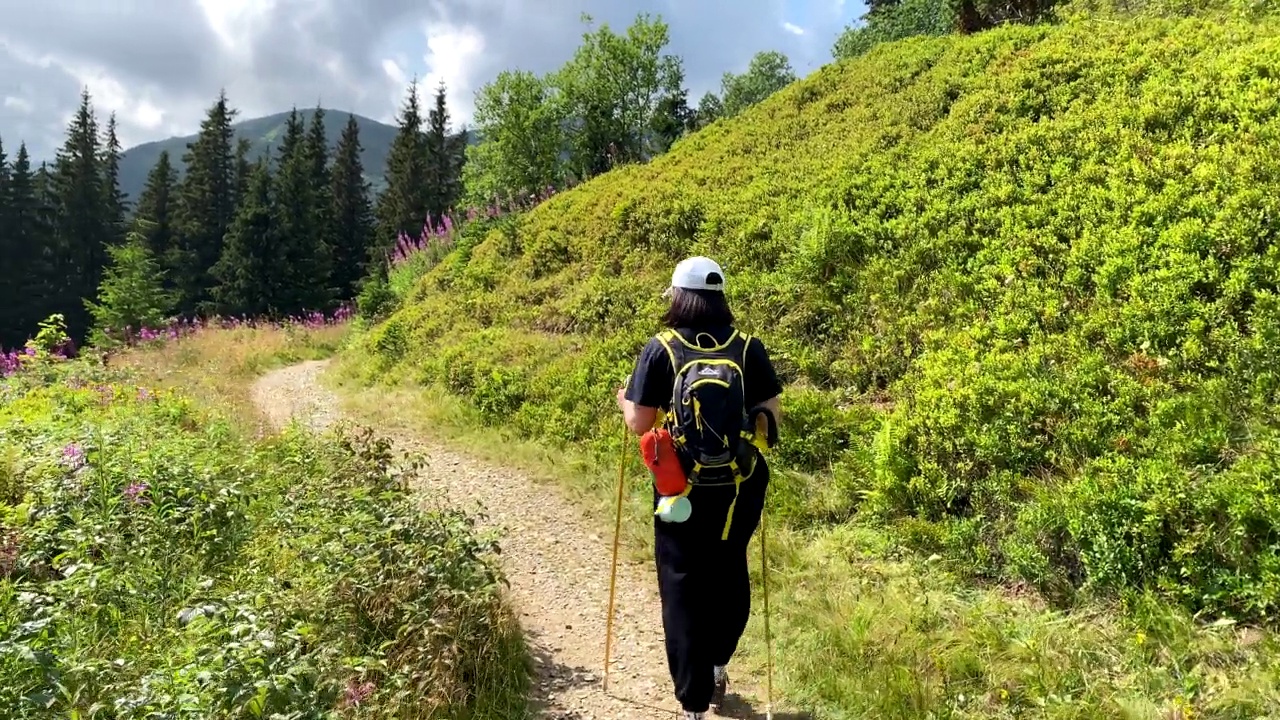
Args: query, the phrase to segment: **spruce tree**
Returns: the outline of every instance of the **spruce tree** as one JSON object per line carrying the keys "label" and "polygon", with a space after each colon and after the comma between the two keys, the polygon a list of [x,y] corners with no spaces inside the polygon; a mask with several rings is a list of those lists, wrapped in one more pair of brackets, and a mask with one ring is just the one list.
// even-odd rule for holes
{"label": "spruce tree", "polygon": [[271,316],[280,314],[281,275],[285,270],[279,253],[280,245],[274,213],[274,191],[268,156],[263,156],[250,173],[247,188],[235,218],[225,239],[222,257],[212,270],[218,282],[212,293],[219,313],[229,315]]}
{"label": "spruce tree", "polygon": [[140,232],[130,232],[125,243],[108,247],[111,262],[105,273],[95,301],[86,299],[85,304],[93,319],[93,329],[89,339],[97,346],[107,345],[117,341],[125,330],[135,333],[143,329],[156,329],[164,325],[173,306],[173,297],[163,286],[162,271],[147,246],[146,240]]}
{"label": "spruce tree", "polygon": [[121,190],[119,178],[120,174],[119,169],[122,150],[116,131],[117,126],[115,116],[113,112],[109,117],[107,126],[103,140],[102,157],[104,215],[107,219],[109,226],[109,242],[116,243],[124,239],[126,227],[127,199]]}
{"label": "spruce tree", "polygon": [[426,136],[427,160],[428,164],[426,220],[434,227],[442,227],[445,215],[451,211],[461,196],[462,188],[461,174],[465,156],[466,136],[465,131],[456,136],[450,134],[450,118],[446,102],[446,89],[442,80],[436,91],[434,106],[428,116]]}
{"label": "spruce tree", "polygon": [[[133,230],[141,234],[150,253],[161,268],[172,267],[175,263],[174,255],[175,251],[174,214],[176,199],[177,173],[172,166],[169,152],[165,150],[161,152],[156,164],[150,172],[138,202]],[[166,289],[176,289],[172,279],[166,276]]]}
{"label": "spruce tree", "polygon": [[429,203],[428,154],[416,85],[410,86],[406,100],[398,118],[398,133],[388,153],[385,176],[385,187],[379,198],[376,212],[378,221],[377,254],[382,255],[389,251],[401,233],[415,239],[420,239]]}
{"label": "spruce tree", "polygon": [[[9,203],[11,169],[4,149],[2,136],[0,139],[0,258],[7,258],[14,254],[16,246],[15,236],[11,227]],[[12,268],[0,267],[0,287],[11,287],[11,274]],[[0,305],[9,299],[0,295]]]}
{"label": "spruce tree", "polygon": [[111,238],[112,220],[106,213],[104,177],[98,131],[89,95],[86,89],[82,94],[81,104],[69,125],[67,139],[58,153],[51,179],[57,214],[55,244],[56,269],[62,281],[54,295],[56,308],[65,315],[69,334],[79,343],[87,333],[90,320],[82,299],[95,296],[107,258],[105,249]]}
{"label": "spruce tree", "polygon": [[235,214],[236,190],[236,160],[232,124],[237,113],[228,103],[223,91],[208,111],[195,141],[189,145],[183,157],[186,173],[179,188],[174,217],[174,226],[177,239],[175,252],[168,258],[171,264],[166,269],[171,274],[179,292],[178,311],[184,315],[199,314],[211,300],[210,292],[213,281],[210,270],[220,257],[222,241]]}
{"label": "spruce tree", "polygon": [[234,207],[238,208],[241,200],[248,191],[248,185],[255,166],[249,159],[249,154],[252,148],[252,141],[248,138],[242,137],[238,140],[235,154]]}
{"label": "spruce tree", "polygon": [[304,125],[295,107],[287,122],[278,160],[279,171],[275,181],[275,221],[280,251],[280,290],[278,311],[289,314],[328,309],[333,298],[329,283],[331,269],[329,259],[330,249],[320,233],[314,211],[316,206],[312,159],[306,139]]}
{"label": "spruce tree", "polygon": [[5,260],[0,265],[0,293],[0,350],[20,344],[9,339],[10,334],[17,334],[20,297],[17,293],[21,269],[15,261],[21,252],[19,235],[12,219],[11,202],[11,172],[7,156],[4,151],[2,139],[0,139],[0,257]]}
{"label": "spruce tree", "polygon": [[375,230],[369,183],[365,179],[361,156],[362,148],[359,136],[359,126],[354,116],[350,114],[336,151],[332,172],[330,196],[332,204],[333,236],[333,284],[342,299],[351,299],[357,294],[360,281],[366,273]]}
{"label": "spruce tree", "polygon": [[[332,256],[334,244],[334,232],[332,216],[331,182],[329,154],[324,110],[317,106],[313,113],[307,135],[306,150],[311,184],[312,214],[315,242],[322,245],[332,274]],[[327,283],[332,278],[326,278]]]}
{"label": "spruce tree", "polygon": [[41,195],[25,144],[20,144],[8,178],[6,198],[7,224],[5,232],[10,242],[4,256],[5,272],[13,281],[5,286],[9,297],[0,306],[0,346],[12,348],[21,346],[36,330],[38,323],[54,311],[56,276],[50,263],[53,257],[50,215],[42,205],[46,202]]}

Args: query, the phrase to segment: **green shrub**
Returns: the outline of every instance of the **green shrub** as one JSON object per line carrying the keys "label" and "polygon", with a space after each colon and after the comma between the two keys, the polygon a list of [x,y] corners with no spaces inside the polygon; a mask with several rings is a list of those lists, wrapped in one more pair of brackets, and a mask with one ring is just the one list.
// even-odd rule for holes
{"label": "green shrub", "polygon": [[255,443],[180,396],[135,385],[131,376],[72,361],[56,368],[52,383],[26,372],[0,382],[5,400],[0,411],[0,583],[0,704],[14,720],[54,717],[343,717],[400,718],[521,717],[528,674],[515,620],[502,603],[493,539],[477,535],[467,515],[419,512],[385,442],[345,431],[324,439],[296,431]]}

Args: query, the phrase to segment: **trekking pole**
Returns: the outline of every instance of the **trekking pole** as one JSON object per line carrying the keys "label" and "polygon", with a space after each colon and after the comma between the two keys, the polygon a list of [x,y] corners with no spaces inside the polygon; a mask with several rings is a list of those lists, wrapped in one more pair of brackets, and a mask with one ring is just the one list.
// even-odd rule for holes
{"label": "trekking pole", "polygon": [[620,454],[617,496],[617,506],[612,556],[611,576],[610,581],[603,680],[603,689],[607,694],[609,678],[616,583],[621,524],[624,496],[624,488],[629,430],[624,421]]}
{"label": "trekking pole", "polygon": [[764,609],[764,618],[766,649],[767,683],[766,720],[772,720],[773,688],[773,651],[770,624],[769,591],[767,552],[766,512],[762,511],[761,516],[760,527],[762,578]]}

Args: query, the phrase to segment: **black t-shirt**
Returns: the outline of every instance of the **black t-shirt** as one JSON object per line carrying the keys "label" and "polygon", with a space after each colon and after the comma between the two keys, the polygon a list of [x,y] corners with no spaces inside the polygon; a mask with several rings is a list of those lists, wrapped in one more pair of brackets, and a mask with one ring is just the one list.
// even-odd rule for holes
{"label": "black t-shirt", "polygon": [[[627,399],[639,406],[666,410],[671,403],[674,380],[674,369],[669,355],[656,336],[646,344],[638,359],[625,395]],[[780,394],[782,389],[764,345],[758,338],[752,337],[747,348],[745,363],[742,369],[746,408],[750,409]],[[720,344],[726,342],[734,331],[730,326],[698,331],[682,328],[676,331],[691,343],[697,344],[696,336],[702,335],[701,347],[709,344],[705,336],[710,335]]]}

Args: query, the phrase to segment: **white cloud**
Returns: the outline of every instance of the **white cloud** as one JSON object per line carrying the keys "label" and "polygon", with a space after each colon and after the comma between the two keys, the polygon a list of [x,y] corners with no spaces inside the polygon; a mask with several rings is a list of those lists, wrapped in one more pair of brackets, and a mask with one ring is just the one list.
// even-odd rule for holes
{"label": "white cloud", "polygon": [[[451,121],[455,128],[470,119],[474,110],[474,94],[479,88],[473,81],[472,70],[481,57],[485,47],[484,37],[479,30],[469,25],[457,27],[435,23],[424,30],[428,52],[423,59],[428,72],[418,82],[418,94],[427,104],[434,95],[441,81],[445,84],[447,105],[450,109]],[[404,85],[403,78],[399,84]]]}
{"label": "white cloud", "polygon": [[804,29],[790,22],[783,22],[782,26],[785,31],[797,36],[802,36],[806,33]]}
{"label": "white cloud", "polygon": [[3,107],[14,109],[20,112],[29,114],[33,111],[34,105],[27,99],[10,95],[3,97]]}
{"label": "white cloud", "polygon": [[254,28],[262,19],[270,17],[275,4],[274,0],[196,0],[210,28],[217,37],[224,48],[233,52],[246,50],[249,46]]}

